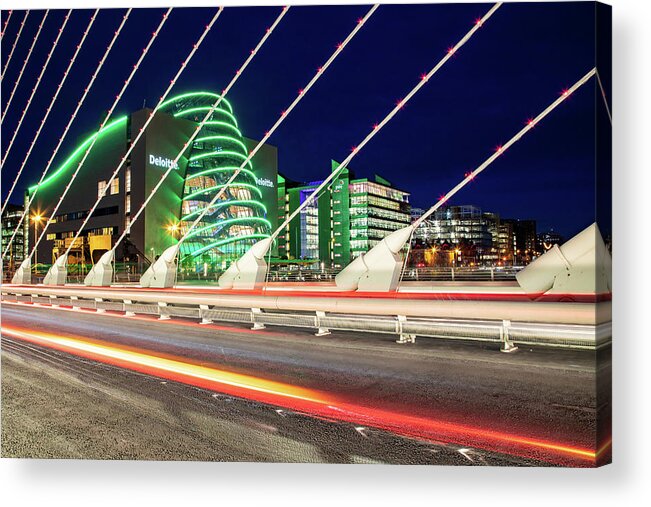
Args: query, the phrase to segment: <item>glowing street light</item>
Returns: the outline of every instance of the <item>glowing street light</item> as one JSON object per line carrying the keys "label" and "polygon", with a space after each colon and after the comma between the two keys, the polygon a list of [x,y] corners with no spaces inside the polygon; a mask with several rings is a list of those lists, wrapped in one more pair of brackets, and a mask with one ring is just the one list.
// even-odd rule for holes
{"label": "glowing street light", "polygon": [[[38,225],[43,221],[45,217],[41,214],[40,213],[36,213],[30,217],[31,220],[34,224],[34,241],[36,242],[38,238],[38,234],[37,233],[38,229]],[[35,267],[38,263],[37,258],[37,252],[35,249],[34,254],[34,259]]]}

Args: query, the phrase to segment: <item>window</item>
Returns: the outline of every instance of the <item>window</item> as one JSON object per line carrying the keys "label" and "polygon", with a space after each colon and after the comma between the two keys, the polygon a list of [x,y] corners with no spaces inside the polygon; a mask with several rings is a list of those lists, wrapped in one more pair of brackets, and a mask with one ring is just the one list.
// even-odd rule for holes
{"label": "window", "polygon": [[111,184],[110,193],[112,195],[118,194],[119,192],[119,178],[115,178]]}
{"label": "window", "polygon": [[125,172],[125,192],[128,193],[131,191],[131,169],[127,168]]}
{"label": "window", "polygon": [[104,193],[105,193],[106,187],[107,182],[104,180],[100,181],[98,181],[98,194],[97,192],[98,199],[102,197],[103,197]]}
{"label": "window", "polygon": [[129,214],[131,210],[131,201],[130,196],[128,193],[125,197],[125,214]]}

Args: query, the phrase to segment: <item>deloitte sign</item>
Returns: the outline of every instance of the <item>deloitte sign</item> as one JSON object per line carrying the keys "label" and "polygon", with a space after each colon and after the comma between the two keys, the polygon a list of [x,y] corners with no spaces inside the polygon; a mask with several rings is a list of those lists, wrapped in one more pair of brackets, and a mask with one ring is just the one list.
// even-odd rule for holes
{"label": "deloitte sign", "polygon": [[270,188],[274,187],[273,181],[267,178],[257,178],[256,176],[256,182],[258,186],[262,186]]}
{"label": "deloitte sign", "polygon": [[177,169],[179,168],[178,163],[171,159],[150,154],[149,157],[149,164],[157,167],[169,169],[170,168]]}

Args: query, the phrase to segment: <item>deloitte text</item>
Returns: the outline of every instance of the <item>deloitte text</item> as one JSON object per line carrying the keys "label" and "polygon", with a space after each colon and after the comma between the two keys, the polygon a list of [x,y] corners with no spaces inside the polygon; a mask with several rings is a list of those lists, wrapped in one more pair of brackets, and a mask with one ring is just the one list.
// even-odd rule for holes
{"label": "deloitte text", "polygon": [[169,168],[178,169],[178,163],[171,159],[157,156],[153,155],[149,155],[149,164],[152,165],[163,168]]}

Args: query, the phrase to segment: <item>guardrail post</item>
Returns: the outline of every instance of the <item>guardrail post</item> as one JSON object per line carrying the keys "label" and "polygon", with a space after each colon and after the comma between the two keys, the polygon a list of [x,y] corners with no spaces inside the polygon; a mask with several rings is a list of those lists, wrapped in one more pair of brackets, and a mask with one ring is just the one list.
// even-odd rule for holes
{"label": "guardrail post", "polygon": [[81,309],[79,306],[75,306],[75,301],[78,301],[78,296],[73,296],[70,296],[72,309],[75,311],[81,311]]}
{"label": "guardrail post", "polygon": [[55,308],[59,308],[57,307],[61,306],[56,303],[57,296],[55,295],[51,295],[50,297],[50,301],[51,307]]}
{"label": "guardrail post", "polygon": [[500,339],[502,344],[500,351],[506,353],[511,353],[517,351],[518,347],[514,345],[509,336],[509,329],[511,325],[511,320],[503,320],[502,325],[500,329]]}
{"label": "guardrail post", "polygon": [[97,305],[97,303],[100,303],[104,300],[101,298],[95,298],[96,306],[96,313],[105,313],[106,310],[102,308],[98,308]]}
{"label": "guardrail post", "polygon": [[396,323],[397,332],[399,335],[399,339],[395,341],[400,344],[409,343],[415,343],[416,338],[416,334],[409,334],[403,333],[403,325],[407,320],[406,316],[398,315]]}
{"label": "guardrail post", "polygon": [[451,281],[455,281],[455,270],[453,266],[451,269]]}
{"label": "guardrail post", "polygon": [[320,323],[321,318],[325,318],[326,314],[322,311],[316,311],[315,323],[315,327],[319,328],[318,329],[318,330],[315,334],[315,336],[323,336],[330,335],[331,333],[329,329],[321,326],[321,321]]}
{"label": "guardrail post", "polygon": [[167,303],[163,302],[158,302],[159,312],[159,316],[158,320],[170,320],[171,316],[167,314],[166,314],[164,309],[167,307]]}
{"label": "guardrail post", "polygon": [[259,315],[263,313],[261,309],[259,308],[252,308],[251,311],[251,320],[253,324],[252,330],[259,330],[264,329],[267,327],[262,323],[256,322],[255,319],[256,315]]}
{"label": "guardrail post", "polygon": [[206,325],[207,324],[212,324],[213,322],[212,320],[206,317],[205,318],[204,312],[209,310],[210,309],[208,305],[199,305],[200,310],[200,314],[201,320],[200,324]]}
{"label": "guardrail post", "polygon": [[131,305],[133,301],[129,300],[123,300],[123,303],[125,307],[125,317],[134,317],[136,316],[135,312],[129,311],[126,309],[127,305]]}
{"label": "guardrail post", "polygon": [[490,269],[491,281],[494,281],[495,280],[495,276],[494,267],[491,267]]}

